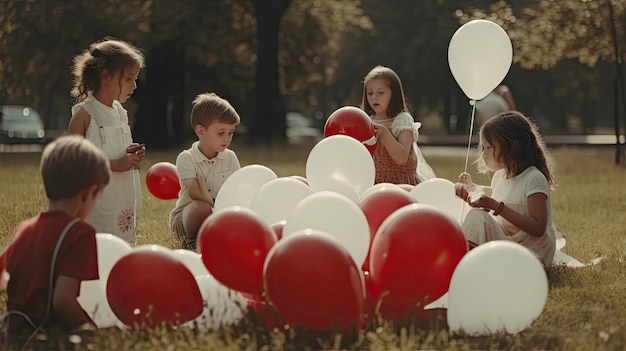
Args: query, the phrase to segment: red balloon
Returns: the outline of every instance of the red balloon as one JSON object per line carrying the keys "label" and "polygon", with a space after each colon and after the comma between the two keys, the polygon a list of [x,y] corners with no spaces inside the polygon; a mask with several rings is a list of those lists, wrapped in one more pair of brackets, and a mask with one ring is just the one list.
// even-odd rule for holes
{"label": "red balloon", "polygon": [[372,286],[370,273],[368,271],[364,271],[364,282],[365,286],[366,294],[364,302],[364,311],[366,318],[372,318],[375,314],[375,310],[377,301],[375,300],[378,295],[375,291],[373,286]]}
{"label": "red balloon", "polygon": [[278,222],[273,224],[272,227],[272,228],[276,234],[277,238],[277,240],[280,240],[282,237],[283,229],[286,223],[286,220],[282,220]]}
{"label": "red balloon", "polygon": [[389,293],[382,297],[381,313],[384,318],[401,323],[411,316],[418,309],[436,300],[448,291],[450,281],[455,268],[467,251],[467,244],[458,222],[433,206],[422,204],[412,204],[399,209],[389,216],[380,227],[372,244],[370,259],[370,272],[372,284],[380,296],[384,291]]}
{"label": "red balloon", "polygon": [[164,323],[174,326],[195,319],[202,314],[203,306],[203,300],[194,276],[189,270],[169,249],[155,245],[147,245],[143,247],[137,247],[117,261],[112,268],[109,274],[106,285],[106,296],[112,311],[125,324],[129,326],[139,326],[158,327]]}
{"label": "red balloon", "polygon": [[146,174],[146,186],[152,195],[159,199],[165,200],[178,199],[178,194],[181,188],[176,169],[176,166],[168,162],[159,162],[149,168]]}
{"label": "red balloon", "polygon": [[353,106],[344,106],[334,111],[328,118],[325,124],[324,131],[324,136],[326,137],[339,134],[347,135],[352,137],[363,143],[370,153],[373,154],[376,147],[375,132],[374,126],[370,117],[361,109]]}
{"label": "red balloon", "polygon": [[[380,186],[361,197],[358,204],[364,213],[367,219],[370,231],[370,244],[373,243],[376,233],[385,219],[395,211],[407,205],[416,203],[415,198],[407,192],[394,186]],[[369,251],[368,256],[365,260],[362,267],[364,271],[369,271]]]}
{"label": "red balloon", "polygon": [[276,243],[277,239],[275,232],[257,213],[248,208],[233,206],[216,212],[209,216],[200,227],[198,239],[198,252],[202,254],[202,259],[209,272],[221,283],[231,289],[247,293],[261,293],[263,289],[263,267],[265,259],[271,247]]}
{"label": "red balloon", "polygon": [[267,302],[264,296],[256,294],[243,293],[243,295],[247,301],[247,309],[252,312],[254,317],[250,319],[254,322],[256,326],[264,329],[270,331],[277,329],[282,329],[285,325],[279,313],[274,306]]}
{"label": "red balloon", "polygon": [[335,239],[318,230],[306,229],[280,240],[267,257],[264,274],[265,291],[268,299],[276,308],[287,323],[296,326],[314,330],[328,330],[351,331],[362,326],[365,291],[362,273],[347,250]]}

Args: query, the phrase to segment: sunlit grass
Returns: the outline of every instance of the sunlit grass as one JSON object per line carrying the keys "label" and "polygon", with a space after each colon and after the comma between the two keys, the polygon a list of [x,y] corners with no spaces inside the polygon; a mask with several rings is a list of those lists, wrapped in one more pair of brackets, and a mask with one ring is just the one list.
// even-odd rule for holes
{"label": "sunlit grass", "polygon": [[[542,314],[531,326],[519,334],[474,338],[450,337],[443,322],[428,328],[411,328],[399,329],[385,323],[354,336],[312,335],[291,330],[275,334],[255,333],[254,328],[246,327],[212,333],[197,333],[188,329],[145,331],[107,331],[98,337],[95,349],[142,350],[168,349],[173,350],[254,350],[258,349],[277,350],[313,349],[408,350],[418,349],[463,350],[485,349],[490,350],[552,349],[565,350],[622,350],[626,344],[626,265],[623,260],[626,247],[626,168],[614,164],[612,148],[562,148],[551,151],[555,160],[558,188],[552,193],[554,221],[568,240],[564,252],[584,262],[600,256],[605,257],[599,265],[583,268],[554,268],[549,273],[550,290],[547,304]],[[39,153],[12,154],[0,152],[0,246],[5,247],[17,223],[46,208],[46,201],[38,172]],[[250,148],[236,143],[232,148],[237,152],[242,165],[261,164],[271,168],[278,176],[305,175],[306,159],[312,145]],[[168,230],[167,217],[175,202],[155,199],[143,184],[142,209],[136,244],[157,244],[172,248],[181,247]],[[432,156],[425,147],[424,154],[439,176],[454,181],[465,165],[465,155]],[[149,151],[142,167],[142,178],[152,164],[163,161],[174,162],[179,150]],[[487,183],[488,179],[477,175],[471,163],[468,169],[479,182]]]}

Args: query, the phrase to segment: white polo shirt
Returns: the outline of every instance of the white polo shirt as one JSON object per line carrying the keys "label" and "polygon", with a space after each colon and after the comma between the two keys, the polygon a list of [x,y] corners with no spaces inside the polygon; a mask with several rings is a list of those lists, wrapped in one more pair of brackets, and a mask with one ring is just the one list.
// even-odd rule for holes
{"label": "white polo shirt", "polygon": [[229,149],[218,153],[216,157],[209,159],[199,150],[198,146],[199,142],[195,141],[189,149],[182,151],[178,156],[176,162],[176,167],[181,187],[176,205],[172,213],[176,213],[192,202],[188,190],[184,185],[183,180],[198,177],[203,179],[210,194],[215,201],[218,192],[227,178],[233,173],[241,167],[235,152]]}

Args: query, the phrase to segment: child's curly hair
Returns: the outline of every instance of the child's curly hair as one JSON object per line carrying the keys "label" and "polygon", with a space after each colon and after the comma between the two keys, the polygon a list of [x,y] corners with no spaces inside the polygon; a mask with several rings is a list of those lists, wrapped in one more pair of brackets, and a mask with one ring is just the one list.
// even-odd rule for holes
{"label": "child's curly hair", "polygon": [[102,40],[91,44],[88,49],[73,58],[73,66],[72,71],[74,78],[74,83],[71,90],[71,94],[77,102],[84,100],[89,94],[97,92],[100,87],[102,72],[107,71],[111,75],[130,67],[136,67],[143,68],[145,65],[145,59],[143,53],[137,48],[131,44],[121,40],[109,37],[107,37]]}

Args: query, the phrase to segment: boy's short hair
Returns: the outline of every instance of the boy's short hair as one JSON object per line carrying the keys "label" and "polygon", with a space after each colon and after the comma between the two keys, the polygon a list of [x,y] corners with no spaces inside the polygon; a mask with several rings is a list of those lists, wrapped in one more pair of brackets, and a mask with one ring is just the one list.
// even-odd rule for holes
{"label": "boy's short hair", "polygon": [[227,100],[220,97],[214,93],[203,93],[196,96],[192,103],[192,109],[190,117],[190,121],[192,129],[199,125],[206,127],[216,120],[222,123],[238,125],[240,122],[240,117],[231,104]]}
{"label": "boy's short hair", "polygon": [[42,154],[40,165],[40,170],[46,194],[50,200],[55,200],[71,198],[80,192],[94,185],[105,187],[109,182],[110,178],[109,160],[104,153],[89,141],[78,135],[67,135],[58,138],[46,146]]}

